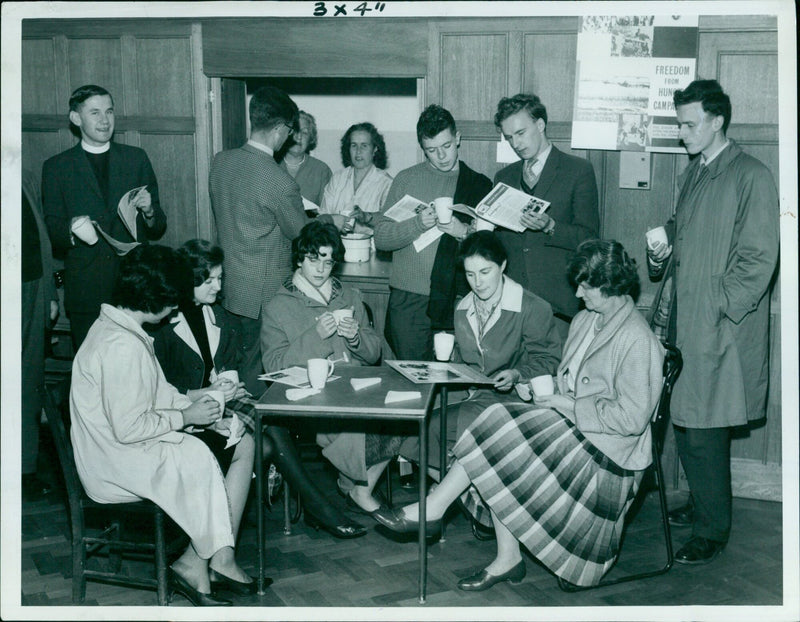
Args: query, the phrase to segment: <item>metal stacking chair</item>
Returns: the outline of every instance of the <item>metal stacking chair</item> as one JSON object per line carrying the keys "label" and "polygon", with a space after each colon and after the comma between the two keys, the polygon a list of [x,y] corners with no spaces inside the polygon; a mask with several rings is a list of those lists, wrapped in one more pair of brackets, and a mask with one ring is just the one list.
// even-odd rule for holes
{"label": "metal stacking chair", "polygon": [[677,347],[667,343],[663,369],[663,382],[661,395],[650,424],[651,428],[653,461],[645,473],[645,477],[638,493],[641,497],[648,492],[648,487],[644,485],[649,472],[652,472],[659,496],[662,528],[666,550],[666,560],[663,566],[653,570],[635,573],[612,579],[605,578],[595,586],[577,586],[558,577],[558,585],[563,591],[570,592],[580,591],[658,576],[667,572],[671,569],[674,560],[668,514],[663,472],[660,457],[669,416],[671,395],[674,384],[680,374],[683,364],[681,352]]}

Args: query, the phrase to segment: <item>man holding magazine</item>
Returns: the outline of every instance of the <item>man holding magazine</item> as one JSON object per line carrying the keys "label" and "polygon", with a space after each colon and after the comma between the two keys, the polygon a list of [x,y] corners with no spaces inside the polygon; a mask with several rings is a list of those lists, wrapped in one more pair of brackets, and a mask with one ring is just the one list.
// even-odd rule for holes
{"label": "man holding magazine", "polygon": [[[485,176],[470,169],[457,158],[461,136],[451,112],[437,105],[430,105],[421,114],[417,124],[417,138],[427,160],[399,172],[393,182],[375,227],[374,239],[377,249],[394,252],[386,326],[386,337],[398,359],[433,360],[433,332],[437,330],[452,330],[456,295],[468,292],[468,286],[462,269],[456,265],[457,243],[466,237],[472,219],[455,211],[448,223],[437,220],[436,211],[429,204],[437,198],[448,197],[455,203],[475,207],[492,188],[491,181]],[[406,195],[410,195],[424,206],[414,217],[399,221],[383,214]],[[434,228],[443,234],[436,238]],[[420,237],[429,243],[423,246]]]}
{"label": "man holding magazine", "polygon": [[570,257],[582,241],[599,236],[598,192],[593,167],[587,160],[563,153],[550,143],[546,135],[547,111],[538,96],[530,94],[518,94],[499,101],[494,122],[521,160],[505,167],[495,175],[494,184],[501,182],[551,203],[545,212],[523,214],[520,223],[527,228],[520,233],[506,229],[498,229],[498,234],[509,255],[507,272],[510,277],[551,304],[562,340],[566,338],[570,321],[578,310],[578,301],[566,278],[566,266]]}

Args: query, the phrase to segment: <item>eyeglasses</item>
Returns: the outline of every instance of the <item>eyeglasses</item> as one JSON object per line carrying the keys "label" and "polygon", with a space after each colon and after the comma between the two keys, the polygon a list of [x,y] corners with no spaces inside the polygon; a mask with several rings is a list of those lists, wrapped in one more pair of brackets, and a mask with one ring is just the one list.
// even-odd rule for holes
{"label": "eyeglasses", "polygon": [[326,268],[333,268],[337,261],[329,259],[324,259],[318,256],[314,257],[307,255],[305,258],[309,263],[316,266],[322,264]]}
{"label": "eyeglasses", "polygon": [[288,130],[288,135],[286,136],[291,136],[294,132],[294,131],[293,127],[289,125],[284,122],[284,123],[281,124],[284,125]]}

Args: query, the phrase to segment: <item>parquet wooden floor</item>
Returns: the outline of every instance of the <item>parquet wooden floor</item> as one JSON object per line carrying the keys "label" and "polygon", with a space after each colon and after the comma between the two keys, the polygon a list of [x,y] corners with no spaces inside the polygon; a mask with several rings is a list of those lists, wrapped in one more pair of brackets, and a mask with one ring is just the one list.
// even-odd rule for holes
{"label": "parquet wooden floor", "polygon": [[[494,541],[477,541],[464,518],[457,510],[447,528],[446,540],[429,546],[427,607],[567,607],[718,605],[778,605],[782,603],[782,504],[735,498],[734,503],[734,527],[729,544],[715,562],[706,566],[676,566],[665,576],[570,595],[559,590],[554,577],[531,557],[526,558],[528,575],[520,585],[502,584],[482,593],[461,592],[456,587],[457,580],[484,566],[494,557]],[[371,529],[365,538],[342,541],[298,523],[289,537],[282,534],[282,507],[274,507],[267,515],[267,575],[275,580],[265,596],[236,599],[237,607],[417,607],[417,542],[397,542],[380,535],[368,517],[356,517]],[[21,605],[71,606],[70,547],[67,532],[67,516],[62,498],[56,493],[43,500],[22,505]],[[642,564],[659,565],[663,552],[656,494],[650,494],[626,533],[618,566],[612,572],[641,569]],[[88,582],[86,606],[156,605],[156,593]],[[255,507],[251,499],[237,549],[238,562],[253,575],[257,571]],[[322,463],[312,465],[315,475],[335,489],[331,472]],[[415,499],[416,492],[394,486],[396,505]],[[143,562],[126,562],[130,573],[148,573],[151,567]],[[687,529],[672,529],[676,549],[690,536]],[[190,606],[182,596],[175,596],[172,607]],[[684,493],[676,493],[672,501],[679,504]],[[330,493],[336,504],[342,501],[335,493]]]}

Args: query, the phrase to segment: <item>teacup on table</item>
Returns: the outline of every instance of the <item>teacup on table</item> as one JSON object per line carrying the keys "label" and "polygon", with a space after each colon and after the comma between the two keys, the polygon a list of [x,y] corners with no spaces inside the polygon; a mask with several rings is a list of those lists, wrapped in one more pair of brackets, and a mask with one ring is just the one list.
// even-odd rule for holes
{"label": "teacup on table", "polygon": [[334,368],[334,363],[328,359],[322,358],[314,358],[307,361],[307,370],[309,382],[312,388],[317,389],[323,389],[328,378],[333,374]]}
{"label": "teacup on table", "polygon": [[439,332],[434,334],[434,347],[436,359],[439,361],[449,361],[454,347],[455,338],[453,334],[445,332]]}

